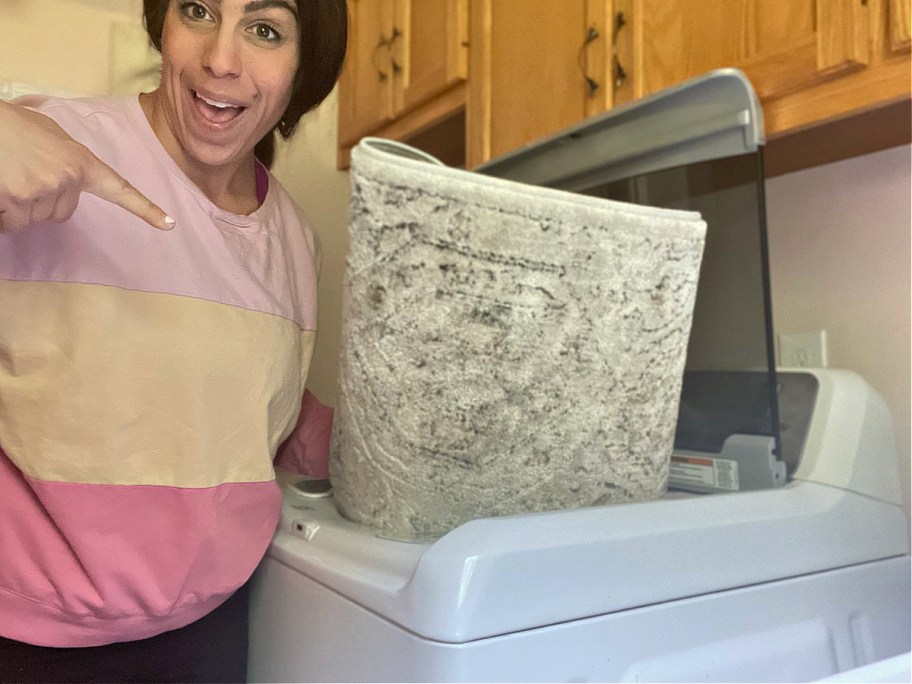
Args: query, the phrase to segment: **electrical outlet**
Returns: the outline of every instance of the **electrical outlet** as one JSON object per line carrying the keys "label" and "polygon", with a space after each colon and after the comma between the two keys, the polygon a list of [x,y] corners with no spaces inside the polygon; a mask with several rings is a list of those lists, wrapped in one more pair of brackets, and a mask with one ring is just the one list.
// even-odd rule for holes
{"label": "electrical outlet", "polygon": [[779,365],[786,368],[793,367],[800,367],[823,368],[827,367],[826,331],[823,330],[805,333],[779,334]]}

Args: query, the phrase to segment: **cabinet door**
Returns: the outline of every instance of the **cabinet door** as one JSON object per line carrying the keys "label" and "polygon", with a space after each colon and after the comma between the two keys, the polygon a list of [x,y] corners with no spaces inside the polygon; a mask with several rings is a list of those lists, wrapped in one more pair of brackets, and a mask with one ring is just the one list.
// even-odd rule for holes
{"label": "cabinet door", "polygon": [[[624,4],[630,7],[629,31],[633,33],[634,53],[628,73],[633,82],[633,97],[639,98],[719,67],[733,66],[747,55],[748,47],[747,34],[748,0],[635,0]],[[778,6],[799,4],[804,0],[760,0]]]}
{"label": "cabinet door", "polygon": [[748,0],[748,55],[739,65],[751,80],[759,97],[764,100],[777,97],[855,72],[870,62],[870,32],[868,3],[859,0]]}
{"label": "cabinet door", "polygon": [[860,0],[634,0],[636,54],[634,72],[637,98],[716,68],[732,66],[742,68],[751,80],[761,100],[776,97],[859,69],[869,62],[869,32],[867,3]]}
{"label": "cabinet door", "polygon": [[564,128],[586,117],[589,98],[585,77],[585,49],[587,22],[587,0],[472,0],[472,9],[467,154],[470,167]]}
{"label": "cabinet door", "polygon": [[908,51],[912,42],[912,0],[889,0],[888,10],[889,32],[890,43],[889,47],[891,52],[896,53]]}
{"label": "cabinet door", "polygon": [[391,49],[394,9],[394,0],[349,0],[349,31],[347,56],[340,80],[338,133],[340,145],[352,145],[361,137],[372,132],[393,118],[393,62]]}
{"label": "cabinet door", "polygon": [[396,25],[394,31],[393,55],[395,62],[394,71],[397,81],[395,89],[395,109],[397,113],[410,109],[423,103],[467,78],[468,22],[468,0],[399,0]]}

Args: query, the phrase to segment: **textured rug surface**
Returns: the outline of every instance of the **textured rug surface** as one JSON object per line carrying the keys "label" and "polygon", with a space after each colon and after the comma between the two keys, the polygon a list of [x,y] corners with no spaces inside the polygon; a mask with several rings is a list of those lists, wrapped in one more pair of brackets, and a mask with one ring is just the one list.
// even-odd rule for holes
{"label": "textured rug surface", "polygon": [[515,183],[436,165],[411,148],[368,138],[353,150],[351,173],[350,248],[345,277],[339,391],[332,442],[330,468],[336,502],[343,515],[397,539],[431,539],[473,518],[644,500],[661,496],[665,490],[706,224],[694,213],[648,208]]}

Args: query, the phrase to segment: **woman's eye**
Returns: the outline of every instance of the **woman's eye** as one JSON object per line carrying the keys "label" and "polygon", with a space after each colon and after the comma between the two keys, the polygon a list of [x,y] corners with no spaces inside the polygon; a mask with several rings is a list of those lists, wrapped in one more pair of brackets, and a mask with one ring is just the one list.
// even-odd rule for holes
{"label": "woman's eye", "polygon": [[253,28],[257,37],[268,41],[275,42],[279,41],[281,37],[272,27],[264,24],[258,24]]}
{"label": "woman's eye", "polygon": [[181,8],[185,15],[193,19],[205,20],[209,15],[207,9],[203,6],[194,2],[187,2],[182,5]]}

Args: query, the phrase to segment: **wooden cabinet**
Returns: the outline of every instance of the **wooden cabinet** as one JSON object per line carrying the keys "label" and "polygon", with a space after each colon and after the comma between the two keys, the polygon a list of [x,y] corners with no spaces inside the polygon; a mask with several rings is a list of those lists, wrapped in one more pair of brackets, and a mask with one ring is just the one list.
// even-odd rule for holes
{"label": "wooden cabinet", "polygon": [[585,22],[586,0],[535,1],[533,10],[528,0],[472,0],[470,67],[471,78],[467,128],[469,135],[467,142],[468,167],[476,164],[579,121],[587,116],[587,96],[585,88]]}
{"label": "wooden cabinet", "polygon": [[[775,138],[825,122],[864,112],[876,107],[909,99],[911,79],[908,39],[902,40],[902,24],[908,36],[909,4],[908,0],[802,0],[793,4],[803,6],[803,32],[785,33],[785,27],[775,24],[770,15],[761,13],[762,0],[757,0],[753,16],[754,37],[760,47],[738,64],[750,78],[763,104],[767,133],[770,138]],[[898,31],[891,30],[891,24],[900,26]],[[902,12],[903,21],[894,22]]]}
{"label": "wooden cabinet", "polygon": [[468,18],[467,0],[398,0],[397,26],[401,27],[402,39],[395,45],[394,58],[402,67],[396,72],[398,80],[396,112],[406,111],[424,103],[467,78]]}
{"label": "wooden cabinet", "polygon": [[[627,67],[628,91],[619,101],[641,97],[714,68],[730,66],[742,69],[751,81],[765,109],[767,134],[771,137],[909,95],[908,36],[909,0],[616,0],[615,7],[626,15],[630,33],[626,47],[619,46]],[[884,42],[889,28],[892,38],[888,47]]]}
{"label": "wooden cabinet", "polygon": [[635,54],[636,96],[643,96],[714,68],[732,66],[742,68],[751,80],[761,100],[809,87],[865,66],[870,62],[869,7],[860,0],[679,0],[639,0],[635,4]]}
{"label": "wooden cabinet", "polygon": [[894,53],[908,51],[910,47],[910,34],[912,34],[912,0],[889,0],[888,11],[889,33],[889,50]]}
{"label": "wooden cabinet", "polygon": [[[468,0],[349,0],[349,34],[348,53],[340,80],[339,101],[339,134],[340,157],[344,157],[352,145],[365,135],[378,134],[388,125],[398,126],[390,137],[401,137],[403,129],[401,118],[411,115],[414,120],[412,133],[431,122],[464,106],[465,93],[451,91],[465,82],[467,76],[468,20]],[[440,104],[434,100],[448,94]]]}
{"label": "wooden cabinet", "polygon": [[393,38],[394,18],[394,3],[388,0],[349,0],[349,34],[346,60],[340,80],[338,133],[340,144],[349,144],[393,119],[394,108],[393,104],[392,75],[393,62],[390,47]]}
{"label": "wooden cabinet", "polygon": [[720,67],[738,67],[748,75],[764,107],[767,136],[774,138],[823,122],[910,98],[909,44],[910,0],[538,0],[532,13],[521,0],[473,0],[468,157],[470,167],[585,118]]}
{"label": "wooden cabinet", "polygon": [[[767,135],[771,140],[896,103],[908,103],[910,95],[910,0],[534,0],[350,0],[352,21],[351,52],[343,76],[340,95],[340,146],[344,151],[366,133],[420,142],[429,152],[442,139],[462,138],[459,154],[469,168],[604,111],[720,67],[738,67],[748,75],[763,105]],[[465,118],[456,125],[438,125],[464,109]]]}
{"label": "wooden cabinet", "polygon": [[796,91],[811,88],[825,81],[842,77],[871,64],[870,11],[860,0],[793,0],[779,10],[760,0],[752,0],[747,6],[744,54],[735,64],[742,67],[750,79],[761,100],[768,100]]}

